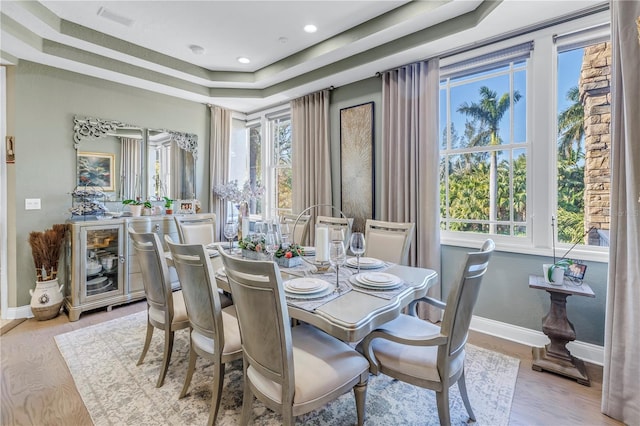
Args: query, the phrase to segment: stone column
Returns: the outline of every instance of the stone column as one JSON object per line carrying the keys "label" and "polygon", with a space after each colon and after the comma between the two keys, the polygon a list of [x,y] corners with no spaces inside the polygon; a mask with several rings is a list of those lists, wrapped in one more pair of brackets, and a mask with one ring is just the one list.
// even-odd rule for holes
{"label": "stone column", "polygon": [[[584,173],[585,191],[585,231],[593,226],[599,231],[608,231],[610,226],[610,143],[611,95],[610,91],[611,73],[611,43],[607,42],[593,45],[585,48],[579,84],[580,98],[584,106],[585,144],[585,169]],[[585,244],[594,245],[602,245],[602,235],[594,230],[586,238]]]}

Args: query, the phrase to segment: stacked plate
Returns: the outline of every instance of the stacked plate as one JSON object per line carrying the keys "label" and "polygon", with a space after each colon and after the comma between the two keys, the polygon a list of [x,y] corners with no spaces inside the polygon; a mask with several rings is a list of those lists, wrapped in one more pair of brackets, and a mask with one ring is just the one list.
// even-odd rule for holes
{"label": "stacked plate", "polygon": [[402,280],[398,277],[394,275],[382,272],[370,272],[366,273],[356,274],[350,277],[351,283],[357,286],[368,289],[379,290],[387,290],[394,289],[402,285]]}
{"label": "stacked plate", "polygon": [[326,281],[316,278],[306,278],[298,278],[287,281],[284,283],[285,293],[289,296],[297,298],[313,298],[322,297],[330,293],[334,288]]}
{"label": "stacked plate", "polygon": [[209,257],[214,257],[219,256],[219,253],[217,249],[217,245],[214,243],[212,243],[205,246],[206,252],[208,253]]}
{"label": "stacked plate", "polygon": [[[369,257],[361,257],[359,261],[361,269],[375,269],[380,268],[385,266],[385,263],[381,260]],[[353,268],[358,268],[358,261],[356,257],[350,258],[346,260],[346,266]]]}
{"label": "stacked plate", "polygon": [[315,256],[315,247],[311,246],[303,246],[302,249],[304,250],[303,255],[306,256]]}

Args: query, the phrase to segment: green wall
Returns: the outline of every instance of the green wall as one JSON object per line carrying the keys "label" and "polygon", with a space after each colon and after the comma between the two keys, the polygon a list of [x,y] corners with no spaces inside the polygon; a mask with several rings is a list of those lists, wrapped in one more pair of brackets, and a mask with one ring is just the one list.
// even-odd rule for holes
{"label": "green wall", "polygon": [[[16,136],[16,163],[8,169],[9,223],[9,307],[28,305],[30,300],[28,290],[34,287],[34,271],[27,239],[30,230],[40,230],[67,219],[75,177],[75,153],[72,142],[73,115],[84,115],[123,121],[143,127],[168,129],[196,133],[199,139],[198,180],[198,196],[205,211],[208,205],[208,168],[209,110],[204,105],[27,62],[21,62],[18,67],[8,67],[8,134]],[[475,312],[477,316],[541,332],[541,319],[549,309],[549,298],[546,292],[528,288],[528,275],[541,273],[542,264],[550,261],[546,257],[502,252],[495,252],[492,259]],[[373,101],[375,134],[375,169],[379,170],[383,160],[380,153],[381,117],[381,84],[378,78],[374,77],[332,90],[330,108],[334,201],[334,205],[340,206],[340,109]],[[587,262],[587,280],[596,294],[595,298],[570,296],[567,305],[568,316],[575,326],[579,341],[603,345],[607,271],[607,263]],[[445,299],[456,278],[468,248],[443,246],[441,284]],[[24,198],[42,198],[42,210],[24,211]],[[376,208],[379,212],[380,199],[376,196]],[[380,179],[376,176],[376,188],[380,188]]]}
{"label": "green wall", "polygon": [[[208,208],[208,147],[210,115],[206,105],[154,93],[148,91],[21,60],[19,66],[8,66],[8,84],[13,95],[7,102],[8,115],[7,133],[16,137],[16,161],[8,172],[8,184],[14,192],[8,190],[8,224],[16,236],[9,235],[9,288],[8,307],[27,306],[30,302],[29,288],[35,288],[35,275],[28,238],[29,231],[41,231],[56,223],[62,223],[70,217],[68,211],[72,203],[69,193],[73,190],[76,172],[76,152],[73,146],[73,116],[77,115],[116,120],[146,128],[162,128],[197,134],[199,143],[197,168],[198,180],[195,185],[204,210]],[[25,211],[24,206],[25,198],[41,198],[42,209]]]}

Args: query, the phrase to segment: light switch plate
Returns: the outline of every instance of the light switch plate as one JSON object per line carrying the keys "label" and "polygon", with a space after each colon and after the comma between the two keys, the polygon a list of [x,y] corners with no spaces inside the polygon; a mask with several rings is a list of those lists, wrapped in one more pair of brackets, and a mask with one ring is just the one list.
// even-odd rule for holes
{"label": "light switch plate", "polygon": [[25,210],[40,210],[41,208],[41,199],[37,198],[39,199],[25,199]]}

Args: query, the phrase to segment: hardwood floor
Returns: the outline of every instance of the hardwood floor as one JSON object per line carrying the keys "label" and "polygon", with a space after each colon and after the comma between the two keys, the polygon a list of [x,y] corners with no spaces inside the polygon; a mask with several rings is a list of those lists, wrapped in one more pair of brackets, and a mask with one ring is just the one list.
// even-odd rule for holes
{"label": "hardwood floor", "polygon": [[[100,310],[83,314],[78,322],[69,322],[65,314],[54,319],[42,322],[32,319],[25,321],[0,337],[1,366],[0,389],[1,394],[0,425],[92,425],[91,419],[78,393],[72,378],[54,340],[55,335],[134,313],[145,309],[145,301],[114,308],[111,312]],[[600,413],[602,369],[592,365],[587,366],[592,383],[592,387],[585,387],[572,380],[546,372],[536,372],[531,369],[531,348],[526,346],[478,333],[471,332],[470,343],[517,357],[521,360],[510,419],[510,425],[623,425]]]}

